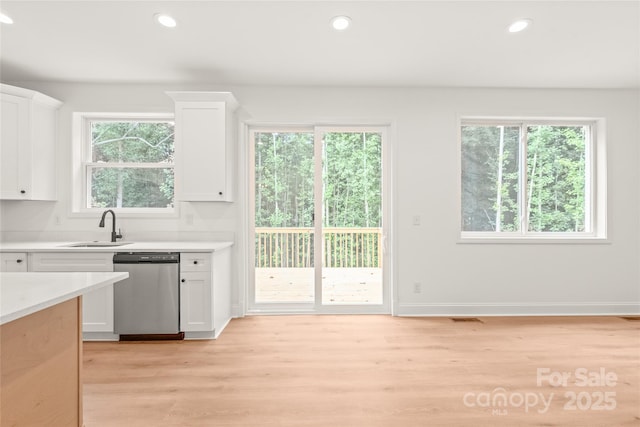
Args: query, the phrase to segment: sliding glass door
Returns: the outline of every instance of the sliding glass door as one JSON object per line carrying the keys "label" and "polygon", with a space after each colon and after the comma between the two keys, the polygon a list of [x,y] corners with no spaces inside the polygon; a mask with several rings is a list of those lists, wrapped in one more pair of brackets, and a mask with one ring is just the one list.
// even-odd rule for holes
{"label": "sliding glass door", "polygon": [[312,131],[259,132],[252,132],[254,153],[254,221],[255,273],[254,302],[258,304],[315,304],[314,272],[315,263],[314,240],[314,185],[314,135]]}
{"label": "sliding glass door", "polygon": [[321,300],[323,305],[370,304],[383,304],[382,269],[382,211],[382,132],[352,131],[334,131],[330,129],[318,130],[322,153],[322,189],[320,193],[322,217],[322,251]]}
{"label": "sliding glass door", "polygon": [[296,130],[255,129],[251,132],[253,205],[252,212],[253,278],[249,292],[251,309],[282,312],[301,310],[320,311],[377,312],[384,311],[387,301],[383,277],[384,254],[383,201],[383,128],[321,128]]}

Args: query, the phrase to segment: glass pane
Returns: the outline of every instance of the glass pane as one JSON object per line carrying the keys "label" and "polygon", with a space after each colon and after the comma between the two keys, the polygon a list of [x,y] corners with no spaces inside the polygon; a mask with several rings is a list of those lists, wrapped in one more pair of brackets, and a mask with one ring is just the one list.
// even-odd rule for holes
{"label": "glass pane", "polygon": [[310,132],[261,132],[255,134],[255,260],[255,303],[314,303],[314,236],[313,232],[314,192],[314,134]]}
{"label": "glass pane", "polygon": [[581,126],[549,126],[537,125],[527,127],[527,207],[529,223],[529,231],[548,232],[585,232],[585,147],[587,127]]}
{"label": "glass pane", "polygon": [[174,185],[174,173],[173,168],[105,168],[93,167],[90,171],[90,185],[91,191],[90,208],[162,208],[173,207]]}
{"label": "glass pane", "polygon": [[322,304],[383,304],[382,271],[382,135],[378,133],[356,132],[325,133],[323,141],[323,245]]}
{"label": "glass pane", "polygon": [[518,168],[520,131],[520,126],[472,126],[462,126],[462,231],[483,231],[506,232],[520,231],[518,208],[519,188]]}
{"label": "glass pane", "polygon": [[174,154],[174,122],[121,121],[91,121],[92,148],[92,162],[127,162],[150,163],[173,162]]}

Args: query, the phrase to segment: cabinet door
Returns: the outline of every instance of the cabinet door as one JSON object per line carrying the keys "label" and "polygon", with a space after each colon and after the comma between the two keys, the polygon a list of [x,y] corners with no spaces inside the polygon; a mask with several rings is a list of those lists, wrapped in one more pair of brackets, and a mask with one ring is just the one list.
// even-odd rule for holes
{"label": "cabinet door", "polygon": [[109,285],[88,293],[83,296],[83,332],[109,332],[113,333],[114,329],[114,285]]}
{"label": "cabinet door", "polygon": [[0,118],[2,126],[0,126],[0,199],[26,199],[30,197],[30,189],[28,185],[30,178],[29,158],[31,154],[29,148],[29,101],[24,98],[7,94],[1,94]]}
{"label": "cabinet door", "polygon": [[225,128],[225,108],[224,103],[204,103],[198,102],[188,103],[184,102],[176,106],[176,169],[177,173],[176,182],[178,189],[176,195],[180,200],[195,201],[227,201]]}
{"label": "cabinet door", "polygon": [[[53,252],[49,253],[31,253],[29,263],[30,271],[46,271],[51,272],[58,271],[62,272],[83,271],[95,272],[100,271],[113,271],[113,253],[65,253]],[[83,296],[83,332],[114,332],[114,316],[113,305],[114,285],[110,285],[88,293]]]}
{"label": "cabinet door", "polygon": [[27,272],[27,257],[26,253],[2,253],[0,256],[0,271],[5,272]]}
{"label": "cabinet door", "polygon": [[213,331],[212,312],[212,284],[210,272],[181,272],[180,293],[180,328],[183,332],[206,331]]}

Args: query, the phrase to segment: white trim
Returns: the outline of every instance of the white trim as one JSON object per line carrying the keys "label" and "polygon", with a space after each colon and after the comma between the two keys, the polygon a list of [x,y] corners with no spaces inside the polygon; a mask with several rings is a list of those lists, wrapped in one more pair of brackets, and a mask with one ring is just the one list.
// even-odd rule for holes
{"label": "white trim", "polygon": [[[242,302],[232,304],[231,307],[231,317],[234,318],[239,318],[244,317],[246,313],[244,301],[240,300]],[[239,290],[243,288],[245,286],[242,286],[242,280],[239,287],[238,288]],[[242,296],[239,297],[242,298]],[[246,269],[241,269],[244,270]]]}
{"label": "white trim", "polygon": [[[99,168],[171,168],[175,169],[175,163],[124,163],[120,164],[91,162],[89,145],[91,140],[90,129],[90,122],[95,120],[104,121],[132,121],[159,122],[174,121],[174,114],[170,113],[132,112],[72,112],[72,155],[71,204],[70,217],[94,217],[97,213],[102,212],[106,208],[90,208],[86,206],[89,195],[89,170],[94,167]],[[120,208],[108,207],[116,212],[119,217],[166,218],[179,218],[179,209],[174,187],[174,206],[166,208]]]}
{"label": "white trim", "polygon": [[461,244],[542,244],[594,244],[606,245],[612,243],[610,239],[602,238],[597,238],[589,236],[581,236],[565,237],[565,235],[557,236],[534,236],[524,237],[520,235],[514,236],[496,236],[489,233],[478,234],[473,236],[466,235],[464,238],[459,238],[456,243]]}
{"label": "white trim", "polygon": [[397,316],[440,316],[444,317],[453,316],[571,316],[600,315],[640,315],[640,303],[604,302],[585,303],[579,302],[568,302],[564,303],[432,303],[400,304]]}
{"label": "white trim", "polygon": [[119,341],[119,335],[109,332],[83,332],[82,335],[83,341]]}
{"label": "white trim", "polygon": [[380,305],[347,305],[323,306],[318,309],[313,308],[291,307],[284,305],[275,305],[272,307],[265,307],[261,304],[260,307],[252,309],[246,312],[246,315],[300,315],[304,314],[323,315],[332,315],[336,314],[347,315],[368,315],[372,314],[391,315],[391,311]]}
{"label": "white trim", "polygon": [[207,340],[216,339],[215,331],[188,331],[184,333],[184,339],[187,340]]}
{"label": "white trim", "polygon": [[14,86],[6,84],[0,83],[0,91],[4,94],[30,99],[36,103],[58,109],[64,104],[63,102],[54,98],[48,96],[36,91],[24,88]]}
{"label": "white trim", "polygon": [[[352,124],[363,122],[359,120],[348,124],[318,124],[314,125],[296,124],[285,125],[274,123],[265,124],[245,122],[247,151],[245,165],[248,169],[246,175],[248,180],[245,186],[247,190],[246,208],[242,216],[247,218],[246,224],[247,246],[245,253],[246,265],[246,281],[244,287],[245,298],[241,300],[245,305],[241,314],[393,314],[395,305],[397,291],[393,285],[394,281],[393,268],[394,263],[393,258],[395,243],[392,237],[395,226],[393,214],[393,205],[395,196],[393,180],[392,132],[395,136],[395,125],[391,122],[373,122],[366,124]],[[315,287],[316,287],[314,303],[252,303],[255,299],[255,256],[252,243],[255,239],[254,229],[255,217],[255,202],[252,189],[255,179],[253,162],[255,155],[253,143],[257,132],[314,132],[314,156],[318,155],[323,132],[377,132],[382,134],[382,159],[383,223],[382,227],[384,242],[391,241],[391,249],[384,250],[383,263],[383,304],[345,304],[323,305],[321,299],[321,269],[316,269]],[[314,191],[321,191],[322,175],[315,172],[315,181],[320,180],[320,185],[316,182]],[[321,207],[316,202],[315,211],[316,218],[321,218]],[[321,251],[315,250],[316,256],[321,260]],[[316,227],[322,227],[321,221],[316,221]],[[321,167],[321,162],[315,162],[316,167]],[[316,259],[314,265],[320,265]]]}
{"label": "white trim", "polygon": [[324,248],[323,223],[323,196],[324,191],[323,172],[324,154],[323,150],[324,146],[323,142],[324,134],[329,131],[324,127],[315,127],[313,131],[314,133],[314,197],[314,256],[314,295],[315,311],[320,312],[323,308],[322,299],[323,295],[322,290],[323,285],[322,281],[323,263]]}
{"label": "white trim", "polygon": [[86,168],[102,168],[106,169],[111,168],[124,168],[143,169],[147,168],[152,169],[175,169],[175,163],[139,163],[129,162],[117,163],[109,162],[111,163],[101,162],[85,162],[84,164]]}
{"label": "white trim", "polygon": [[[529,243],[554,243],[606,244],[610,242],[607,237],[606,154],[605,120],[601,118],[587,117],[520,117],[457,115],[458,188],[458,222],[459,228],[457,244],[476,243],[512,243],[516,244]],[[528,219],[525,212],[520,212],[520,230],[516,232],[471,232],[462,230],[462,134],[461,130],[463,125],[493,126],[506,125],[519,126],[521,139],[519,143],[519,174],[526,173],[527,139],[526,125],[583,126],[588,128],[587,142],[585,146],[586,172],[585,189],[585,229],[590,231],[570,233],[534,232],[528,231]],[[522,198],[527,196],[526,179],[520,179],[520,188],[518,196],[519,211],[524,205]]]}
{"label": "white trim", "polygon": [[253,270],[247,267],[255,264],[253,256],[253,246],[248,243],[255,240],[249,212],[253,203],[250,199],[249,185],[253,180],[248,176],[251,173],[247,159],[252,158],[250,145],[246,142],[250,140],[249,128],[245,122],[238,122],[238,136],[237,140],[238,144],[236,163],[238,172],[236,186],[238,209],[242,224],[238,229],[238,237],[235,245],[237,257],[235,271],[237,275],[236,286],[237,295],[232,294],[232,299],[231,313],[232,317],[242,317],[246,314],[248,299],[248,285],[252,279]]}

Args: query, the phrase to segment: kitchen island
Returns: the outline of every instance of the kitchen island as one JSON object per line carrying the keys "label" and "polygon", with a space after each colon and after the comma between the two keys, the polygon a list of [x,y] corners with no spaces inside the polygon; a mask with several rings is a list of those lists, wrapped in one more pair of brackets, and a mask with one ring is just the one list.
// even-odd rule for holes
{"label": "kitchen island", "polygon": [[56,426],[82,426],[82,295],[126,278],[128,273],[98,272],[76,272],[72,273],[0,273],[0,426],[21,425]]}

